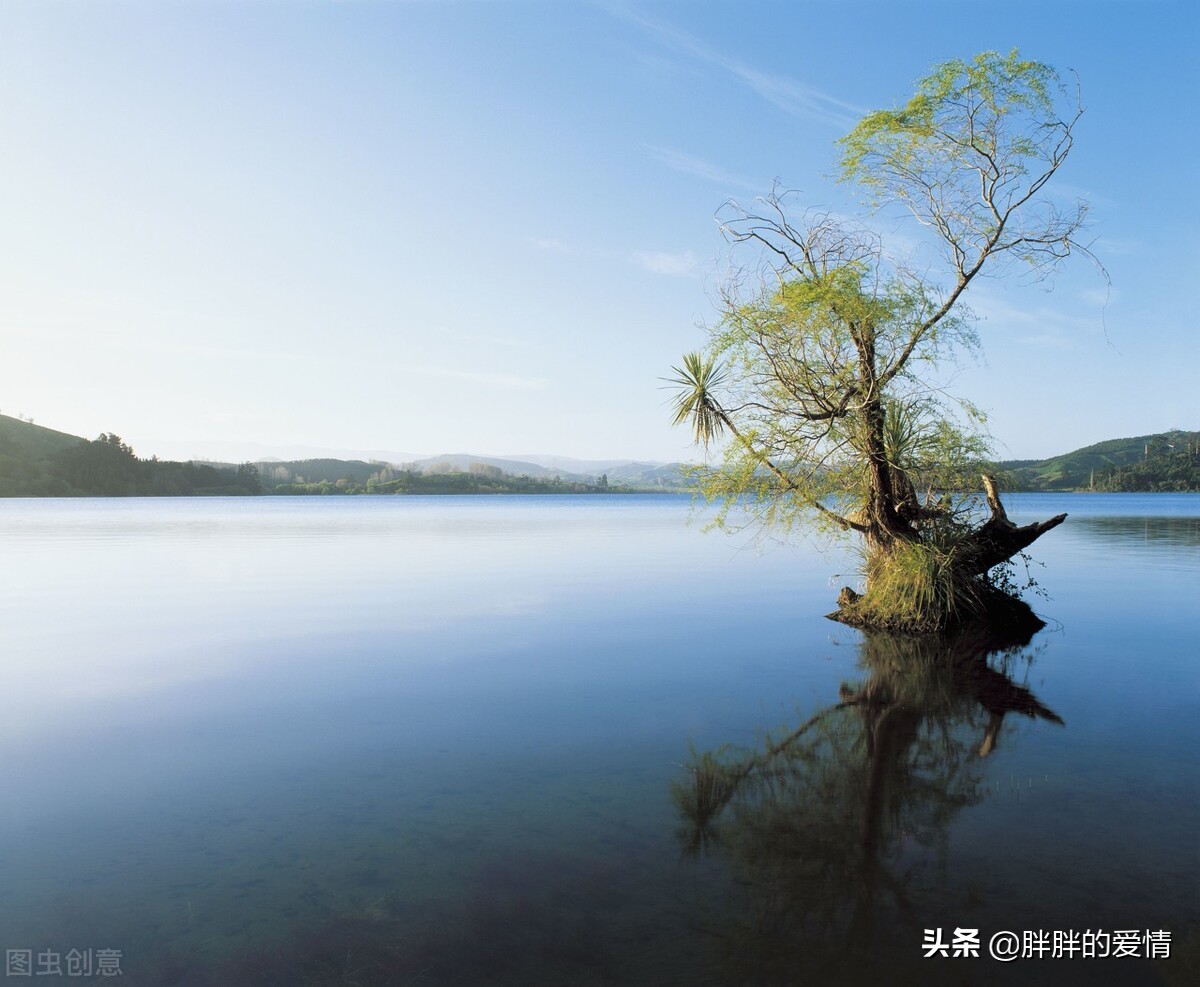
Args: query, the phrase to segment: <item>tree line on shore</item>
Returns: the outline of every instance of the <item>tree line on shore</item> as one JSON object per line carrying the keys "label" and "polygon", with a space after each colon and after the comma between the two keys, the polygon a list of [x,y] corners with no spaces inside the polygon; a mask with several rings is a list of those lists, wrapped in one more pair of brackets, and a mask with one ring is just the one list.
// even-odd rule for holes
{"label": "tree line on shore", "polygon": [[[232,464],[140,459],[120,437],[109,433],[90,441],[0,414],[0,497],[58,496],[301,495],[384,494],[599,493],[645,490],[688,491],[685,482],[658,484],[611,480],[606,476],[532,476],[505,471],[487,463],[471,463],[460,469],[448,464],[395,466],[383,463],[332,459]],[[1200,432],[1177,431],[1106,441],[1048,460],[975,464],[969,473],[994,472],[1005,489],[1034,491],[1161,492],[1200,491]],[[922,490],[933,477],[918,476]]]}
{"label": "tree line on shore", "polygon": [[473,464],[465,471],[449,470],[425,472],[415,467],[397,468],[387,464],[332,460],[313,460],[284,464],[231,464],[165,461],[154,457],[142,459],[116,434],[104,433],[94,440],[86,440],[23,423],[21,430],[8,427],[11,418],[0,420],[0,496],[235,496],[269,494],[286,495],[565,493],[631,492],[629,487],[609,484],[606,474],[590,480],[508,474],[491,465]]}
{"label": "tree line on shore", "polygon": [[257,467],[248,463],[234,466],[138,458],[130,446],[114,433],[104,433],[94,440],[82,440],[55,448],[44,442],[40,448],[14,448],[10,437],[0,443],[0,496],[127,496],[248,495],[262,493]]}
{"label": "tree line on shore", "polygon": [[415,468],[399,469],[383,466],[364,481],[354,479],[351,474],[334,479],[308,480],[299,479],[266,486],[263,492],[278,495],[401,495],[462,494],[539,494],[633,492],[630,488],[610,485],[605,474],[594,482],[507,474],[495,468],[427,473]]}
{"label": "tree line on shore", "polygon": [[1098,492],[1189,492],[1200,491],[1200,445],[1190,445],[1186,447],[1148,456],[1143,461],[1096,474],[1088,487]]}

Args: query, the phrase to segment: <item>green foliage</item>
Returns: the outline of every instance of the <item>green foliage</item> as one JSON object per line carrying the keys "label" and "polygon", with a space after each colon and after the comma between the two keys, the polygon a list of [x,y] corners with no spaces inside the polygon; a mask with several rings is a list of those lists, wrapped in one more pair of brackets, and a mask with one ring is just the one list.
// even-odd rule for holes
{"label": "green foliage", "polygon": [[[977,489],[982,465],[992,453],[992,443],[986,428],[986,415],[968,401],[959,401],[954,408],[938,395],[914,393],[885,400],[884,445],[889,464],[911,484],[915,492],[925,491],[925,500],[932,503],[938,493],[938,502],[949,509],[946,497],[951,492],[960,494]],[[959,498],[954,501],[954,511],[963,516],[977,507],[978,497]]]}
{"label": "green foliage", "polygon": [[137,493],[142,479],[141,465],[130,447],[114,434],[107,433],[90,442],[85,441],[61,454],[59,458],[62,474],[72,487],[89,495],[104,496],[125,496]]}
{"label": "green foliage", "polygon": [[317,458],[279,463],[263,463],[261,471],[263,483],[269,488],[278,484],[295,482],[312,484],[329,483],[335,485],[344,480],[341,486],[365,484],[384,468],[385,464],[364,462],[360,460],[342,460],[327,458]]}
{"label": "green foliage", "polygon": [[[1020,257],[1043,269],[1070,253],[1084,214],[1064,215],[1038,197],[1070,151],[1079,111],[1060,113],[1061,86],[1052,68],[1011,53],[984,52],[971,61],[955,60],[936,67],[902,108],[869,113],[840,143],[843,177],[864,187],[876,203],[905,205],[946,250],[948,280],[920,275],[886,255],[877,236],[852,222],[816,214],[803,226],[792,225],[782,197],[771,193],[758,214],[737,209],[723,228],[731,240],[761,248],[767,272],[758,290],[729,285],[723,295],[723,311],[705,353],[688,353],[674,375],[673,421],[691,423],[697,441],[706,445],[729,432],[723,463],[701,478],[705,494],[726,502],[750,496],[773,521],[799,511],[841,528],[891,526],[880,498],[913,504],[915,484],[954,490],[989,451],[983,417],[974,406],[944,396],[936,367],[978,348],[978,336],[961,296],[974,277],[995,257]],[[894,474],[894,493],[879,469],[885,458]]]}
{"label": "green foliage", "polygon": [[[918,84],[915,94],[901,108],[871,112],[841,141],[843,177],[873,190],[888,191],[898,177],[928,169],[930,162],[973,163],[978,155],[1014,161],[1012,171],[1022,173],[1023,159],[1036,152],[1039,127],[1056,122],[1054,96],[1061,87],[1057,73],[1047,65],[1021,58],[1015,48],[1005,56],[993,51],[982,52],[969,62],[956,58],[940,64]],[[1010,118],[1017,114],[1030,114],[1034,126],[1014,128]]]}
{"label": "green foliage", "polygon": [[1126,492],[1135,491],[1158,492],[1200,492],[1200,451],[1180,449],[1163,454],[1150,455],[1141,462],[1114,469],[1105,475],[1096,475],[1093,488],[1105,492]]}
{"label": "green foliage", "polygon": [[1072,128],[1083,108],[1060,106],[1066,94],[1056,72],[1048,65],[1024,58],[1015,49],[1004,55],[987,50],[968,62],[957,58],[939,65],[917,85],[915,94],[902,107],[870,113],[840,142],[842,178],[862,186],[876,206],[899,202],[941,236],[958,271],[966,270],[988,252],[1009,254],[1039,268],[1068,254],[1087,210],[1082,205],[1065,225],[1049,203],[1020,215],[1015,211],[1031,200],[1072,149]]}
{"label": "green foliage", "polygon": [[858,602],[856,610],[870,626],[917,632],[938,629],[979,614],[982,608],[981,581],[975,577],[963,577],[955,565],[956,547],[915,542],[902,545],[888,554],[872,557],[867,566],[868,593]]}
{"label": "green foliage", "polygon": [[[723,504],[719,523],[728,524],[751,502],[753,520],[787,528],[798,523],[844,529],[838,517],[851,518],[869,500],[872,478],[868,470],[873,434],[872,406],[863,399],[880,368],[862,350],[896,353],[911,343],[907,364],[893,372],[883,393],[884,429],[882,437],[890,464],[926,487],[961,489],[990,448],[983,415],[967,402],[955,402],[929,389],[911,367],[935,368],[943,354],[976,345],[971,323],[947,316],[932,330],[913,336],[934,309],[925,292],[899,282],[869,285],[865,266],[856,262],[830,271],[826,278],[789,280],[768,295],[729,307],[710,336],[709,356],[688,355],[694,368],[723,367],[716,383],[705,387],[705,402],[716,408],[735,436],[724,448],[722,461],[694,473],[704,495]],[[694,406],[679,370],[676,423],[686,419]],[[714,430],[697,424],[698,438]],[[718,385],[724,389],[719,402],[713,391]],[[816,505],[832,505],[832,515]],[[869,341],[861,332],[870,324]]]}
{"label": "green foliage", "polygon": [[[1045,565],[1035,560],[1025,552],[1021,552],[1014,558],[1010,558],[989,573],[990,582],[997,591],[1015,598],[1019,598],[1030,592],[1047,599],[1048,594],[1033,575],[1032,567]],[[1024,572],[1024,579],[1019,575],[1017,567],[1017,558],[1021,562]]]}
{"label": "green foliage", "polygon": [[676,376],[667,381],[677,386],[677,393],[672,403],[675,413],[671,424],[680,425],[691,421],[696,442],[706,445],[721,436],[726,426],[726,418],[715,397],[715,393],[725,381],[725,371],[717,363],[715,357],[705,357],[696,351],[684,354],[682,368],[672,367]]}

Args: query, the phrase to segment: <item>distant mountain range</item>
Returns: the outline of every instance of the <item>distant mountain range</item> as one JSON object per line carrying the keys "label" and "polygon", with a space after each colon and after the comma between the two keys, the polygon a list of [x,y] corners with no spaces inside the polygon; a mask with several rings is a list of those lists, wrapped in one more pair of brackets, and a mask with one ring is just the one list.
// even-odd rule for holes
{"label": "distant mountain range", "polygon": [[666,487],[681,488],[685,483],[682,473],[683,464],[624,460],[580,460],[557,456],[534,456],[515,458],[501,458],[463,454],[454,454],[421,459],[409,464],[425,472],[467,472],[473,463],[493,467],[507,474],[546,478],[557,477],[567,481],[578,482],[594,481],[604,474],[610,484],[641,487],[660,488]]}
{"label": "distant mountain range", "polygon": [[[284,460],[263,455],[256,463],[263,491],[306,492],[321,485],[333,492],[373,485],[380,490],[396,489],[398,476],[474,477],[473,485],[423,483],[411,491],[442,492],[442,488],[461,492],[542,489],[549,483],[581,489],[603,488],[675,491],[688,489],[684,464],[625,460],[584,460],[541,454],[497,457],[460,453],[413,459],[369,456],[360,460],[315,456]],[[1006,490],[1200,490],[1200,432],[1174,431],[1105,441],[1045,460],[1009,460],[992,464]],[[75,475],[63,469],[87,442],[82,438],[0,414],[0,496],[68,495],[88,492],[71,478],[84,475],[82,460],[75,462]],[[246,492],[247,476],[231,463],[193,460],[191,465],[161,463],[148,471],[157,474],[152,484],[144,475],[138,493]],[[515,479],[527,481],[524,486],[508,482]]]}
{"label": "distant mountain range", "polygon": [[[464,454],[451,454],[402,462],[390,462],[317,458],[291,461],[263,461],[257,464],[264,486],[268,491],[275,487],[295,483],[336,483],[340,480],[359,485],[393,479],[397,473],[417,473],[430,477],[463,474],[495,478],[501,477],[526,478],[543,483],[557,482],[588,487],[602,483],[607,488],[621,488],[639,490],[687,490],[682,465],[612,460],[595,461],[569,460],[565,457],[535,457],[544,461],[502,458]],[[546,461],[561,463],[570,462],[574,469],[545,465]]]}
{"label": "distant mountain range", "polygon": [[251,485],[245,465],[211,460],[168,461],[140,460],[115,435],[94,441],[0,414],[0,496],[145,495],[191,494],[369,492],[457,493],[486,492],[594,492],[600,490],[680,491],[686,489],[682,465],[624,460],[581,460],[555,456],[509,458],[456,454],[415,459],[387,458],[347,459],[314,456],[285,460],[264,455],[253,463],[259,481]]}
{"label": "distant mountain range", "polygon": [[[1015,491],[1059,491],[1097,489],[1200,489],[1200,481],[1178,480],[1176,469],[1170,485],[1160,485],[1155,472],[1146,468],[1147,462],[1167,465],[1172,454],[1200,455],[1200,432],[1174,431],[1104,441],[1048,459],[999,461],[987,467],[1002,475],[1002,488]],[[559,456],[532,455],[497,457],[457,453],[388,463],[429,474],[467,472],[485,467],[495,469],[507,475],[588,484],[605,475],[608,484],[639,489],[685,490],[688,486],[683,464],[624,460],[582,460]],[[320,474],[322,479],[336,480],[339,476],[366,475],[379,469],[383,460],[347,461],[332,459],[311,459],[282,462],[260,462],[265,477],[273,467],[310,477]]]}

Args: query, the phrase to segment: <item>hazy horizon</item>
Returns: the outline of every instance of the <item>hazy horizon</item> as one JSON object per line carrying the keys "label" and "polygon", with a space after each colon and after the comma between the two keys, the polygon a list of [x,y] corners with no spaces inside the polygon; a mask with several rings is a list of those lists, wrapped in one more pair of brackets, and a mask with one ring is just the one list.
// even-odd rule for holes
{"label": "hazy horizon", "polygon": [[[694,446],[692,455],[670,460],[628,456],[580,457],[553,451],[513,453],[477,449],[446,449],[418,452],[381,448],[365,449],[351,445],[323,446],[300,443],[273,445],[250,441],[166,439],[142,447],[132,446],[140,458],[155,456],[165,460],[221,462],[227,463],[304,460],[322,458],[387,462],[393,465],[459,456],[527,463],[568,472],[596,471],[627,463],[644,463],[648,465],[666,465],[677,462],[693,463],[702,461],[699,452]],[[1194,427],[1185,422],[1148,432],[1104,436],[1071,448],[1060,449],[1043,456],[1022,455],[997,449],[996,460],[1018,461],[1047,459],[1101,442],[1180,430],[1195,431]],[[62,433],[79,435],[69,428],[56,428]],[[32,423],[49,428],[55,427],[35,419]],[[119,429],[108,429],[116,434],[121,435]]]}

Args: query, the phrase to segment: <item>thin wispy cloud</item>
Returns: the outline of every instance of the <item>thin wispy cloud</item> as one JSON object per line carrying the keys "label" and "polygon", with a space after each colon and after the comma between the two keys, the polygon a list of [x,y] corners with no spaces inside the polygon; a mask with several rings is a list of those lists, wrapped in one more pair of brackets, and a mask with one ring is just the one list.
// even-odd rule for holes
{"label": "thin wispy cloud", "polygon": [[[225,344],[190,334],[190,323],[173,325],[164,319],[157,322],[153,332],[145,330],[146,322],[129,315],[122,317],[115,313],[108,319],[93,316],[86,320],[81,319],[67,306],[59,310],[49,310],[28,314],[18,312],[12,321],[0,320],[0,335],[9,340],[56,340],[73,347],[101,348],[105,353],[128,352],[139,356],[160,355],[179,361],[213,360],[227,363],[277,364],[284,361],[294,364],[319,364],[319,359],[290,349],[255,347],[233,343]],[[251,327],[242,333],[249,337],[255,323],[213,316],[209,323],[209,328],[223,325]]]}
{"label": "thin wispy cloud", "polygon": [[1086,202],[1093,207],[1102,208],[1116,205],[1110,197],[1100,194],[1093,189],[1074,184],[1063,180],[1056,175],[1054,181],[1046,185],[1047,195],[1058,200],[1064,200],[1073,203],[1081,200]]}
{"label": "thin wispy cloud", "polygon": [[484,333],[474,333],[464,332],[443,327],[438,327],[432,330],[442,336],[448,337],[458,342],[523,349],[528,347],[530,343],[526,340]]}
{"label": "thin wispy cloud", "polygon": [[571,248],[556,238],[539,238],[529,237],[526,241],[538,249],[549,252],[566,254],[572,252]]}
{"label": "thin wispy cloud", "polygon": [[1100,233],[1090,245],[1095,254],[1103,261],[1105,257],[1137,255],[1146,252],[1146,243],[1140,239],[1109,237]]}
{"label": "thin wispy cloud", "polygon": [[1105,332],[1100,312],[1082,315],[1049,306],[1017,307],[990,294],[978,293],[970,301],[971,309],[981,321],[985,332],[1005,332],[1010,334],[1013,342],[1032,348],[1065,351],[1075,350],[1092,344],[1097,336]]}
{"label": "thin wispy cloud", "polygon": [[637,25],[663,45],[706,65],[720,69],[764,99],[787,113],[845,129],[852,127],[863,114],[864,110],[811,86],[790,77],[762,71],[740,60],[724,54],[689,33],[639,11],[624,7],[608,6],[611,13]]}
{"label": "thin wispy cloud", "polygon": [[502,373],[469,371],[438,367],[416,366],[407,366],[404,372],[417,374],[422,376],[442,378],[510,390],[530,391],[535,390],[546,390],[549,380],[542,377],[533,377]]}
{"label": "thin wispy cloud", "polygon": [[762,183],[754,183],[748,178],[725,170],[705,160],[670,149],[645,144],[647,149],[656,160],[667,167],[680,173],[692,175],[728,188],[736,188],[752,192],[762,191]]}
{"label": "thin wispy cloud", "polygon": [[267,420],[261,415],[230,411],[213,411],[200,415],[201,419],[219,425],[256,426]]}
{"label": "thin wispy cloud", "polygon": [[631,261],[649,273],[681,277],[690,276],[695,272],[699,259],[692,251],[677,253],[654,251],[635,251],[631,256]]}
{"label": "thin wispy cloud", "polygon": [[1113,303],[1117,300],[1117,293],[1115,289],[1110,286],[1099,288],[1087,289],[1080,292],[1079,297],[1087,304],[1100,308],[1102,308]]}
{"label": "thin wispy cloud", "polygon": [[655,274],[679,277],[692,276],[696,271],[701,259],[692,251],[677,252],[646,250],[635,250],[629,253],[598,246],[569,246],[556,239],[542,240],[530,240],[530,242],[544,250],[575,255],[581,255],[606,261],[618,260],[623,257],[644,271]]}

